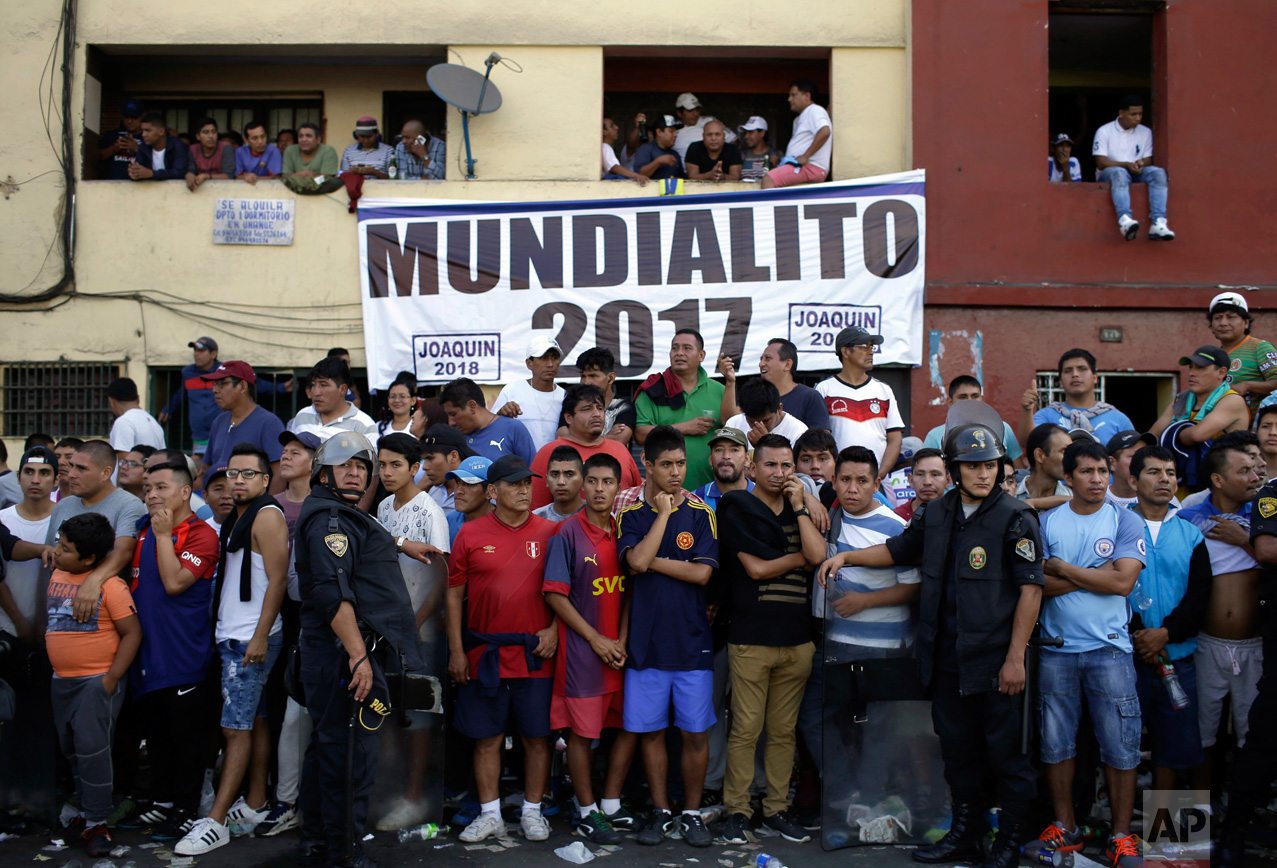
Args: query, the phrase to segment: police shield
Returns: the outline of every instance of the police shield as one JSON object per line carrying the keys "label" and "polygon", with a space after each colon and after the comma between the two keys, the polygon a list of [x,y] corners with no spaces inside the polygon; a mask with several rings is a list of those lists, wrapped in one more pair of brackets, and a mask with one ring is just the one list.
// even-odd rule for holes
{"label": "police shield", "polygon": [[948,458],[950,453],[949,442],[949,434],[966,424],[978,424],[986,426],[1000,436],[1005,428],[1005,423],[993,408],[979,400],[963,400],[954,402],[950,407],[946,416],[943,442],[943,450]]}
{"label": "police shield", "polygon": [[819,671],[823,684],[821,740],[822,778],[822,844],[825,850],[868,844],[925,844],[941,835],[950,814],[938,740],[932,728],[929,702],[925,699],[917,661],[912,657],[912,621],[853,623],[837,615],[833,605],[855,581],[832,576],[822,605],[825,613],[825,637],[819,653]]}

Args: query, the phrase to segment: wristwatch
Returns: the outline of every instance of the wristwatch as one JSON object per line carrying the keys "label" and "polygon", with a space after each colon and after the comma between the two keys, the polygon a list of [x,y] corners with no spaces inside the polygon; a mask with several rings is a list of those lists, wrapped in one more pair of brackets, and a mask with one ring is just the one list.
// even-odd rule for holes
{"label": "wristwatch", "polygon": [[406,536],[401,536],[396,539],[395,543],[395,547],[397,552],[401,552],[403,546],[406,541]]}
{"label": "wristwatch", "polygon": [[805,506],[800,509],[796,510],[795,513],[796,517],[801,517],[805,516],[811,519],[811,510]]}

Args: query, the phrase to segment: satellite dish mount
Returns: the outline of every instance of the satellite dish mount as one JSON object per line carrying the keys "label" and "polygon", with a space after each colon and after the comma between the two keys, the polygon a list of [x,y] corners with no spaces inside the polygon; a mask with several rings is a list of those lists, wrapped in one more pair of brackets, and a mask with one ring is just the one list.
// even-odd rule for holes
{"label": "satellite dish mount", "polygon": [[432,90],[446,103],[455,107],[460,111],[463,122],[463,135],[466,151],[467,179],[476,179],[474,168],[476,161],[472,156],[468,126],[469,117],[494,112],[502,106],[501,95],[496,85],[490,82],[490,75],[493,67],[503,59],[494,51],[484,62],[486,69],[485,75],[481,75],[476,71],[458,64],[437,64],[427,71],[427,80]]}

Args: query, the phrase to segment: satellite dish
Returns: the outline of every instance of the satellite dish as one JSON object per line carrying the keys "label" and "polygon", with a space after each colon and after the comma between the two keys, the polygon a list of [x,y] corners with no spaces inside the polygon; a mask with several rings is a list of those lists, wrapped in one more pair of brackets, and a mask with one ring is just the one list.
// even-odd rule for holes
{"label": "satellite dish", "polygon": [[503,59],[494,51],[485,61],[486,73],[481,75],[476,71],[458,64],[438,64],[427,70],[427,81],[433,92],[444,102],[457,108],[461,113],[463,121],[463,135],[466,149],[467,179],[473,179],[477,177],[474,171],[475,160],[472,156],[468,131],[468,120],[470,116],[494,112],[502,106],[502,99],[499,90],[489,79],[493,67]]}

